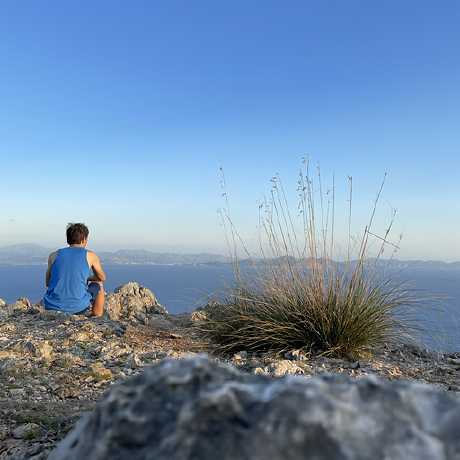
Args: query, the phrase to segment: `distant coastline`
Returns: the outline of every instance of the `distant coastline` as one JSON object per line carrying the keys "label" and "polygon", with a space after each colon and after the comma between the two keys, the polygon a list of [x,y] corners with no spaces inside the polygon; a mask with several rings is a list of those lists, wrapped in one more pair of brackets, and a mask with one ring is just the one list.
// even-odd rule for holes
{"label": "distant coastline", "polygon": [[[141,249],[136,250],[120,250],[113,252],[98,252],[102,264],[125,264],[138,265],[142,264],[161,265],[200,265],[224,267],[232,266],[232,258],[218,254],[201,253],[197,254],[167,253],[155,253]],[[55,248],[48,248],[34,244],[20,244],[10,246],[0,247],[0,265],[39,265],[46,264],[49,254],[57,249]],[[397,269],[412,268],[439,269],[460,269],[460,262],[426,261],[415,260],[403,261],[393,259],[390,266]],[[239,261],[241,266],[251,266],[252,262],[248,259],[243,259]],[[382,259],[378,261],[377,267],[385,267],[388,261]]]}
{"label": "distant coastline", "polygon": [[[231,263],[231,258],[216,254],[203,253],[197,254],[165,253],[156,253],[147,251],[143,249],[137,250],[119,250],[115,252],[97,252],[102,264],[146,264],[169,265],[198,265],[215,263],[218,265]],[[19,244],[4,247],[0,247],[0,264],[15,265],[31,265],[46,264],[50,253],[58,248],[48,248],[34,244]]]}

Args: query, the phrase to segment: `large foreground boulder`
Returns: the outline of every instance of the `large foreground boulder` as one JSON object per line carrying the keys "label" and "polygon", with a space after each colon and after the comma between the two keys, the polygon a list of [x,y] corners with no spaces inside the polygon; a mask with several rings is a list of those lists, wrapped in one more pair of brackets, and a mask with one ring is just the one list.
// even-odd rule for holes
{"label": "large foreground boulder", "polygon": [[178,360],[164,360],[135,378],[113,386],[99,406],[84,418],[50,456],[48,460],[192,460],[284,460],[313,459],[318,460],[375,459],[460,459],[460,401],[425,385],[406,382],[384,383],[375,377],[365,377],[359,380],[340,375],[325,375],[309,378],[291,376],[278,379],[241,373],[234,368],[216,363],[204,356]]}

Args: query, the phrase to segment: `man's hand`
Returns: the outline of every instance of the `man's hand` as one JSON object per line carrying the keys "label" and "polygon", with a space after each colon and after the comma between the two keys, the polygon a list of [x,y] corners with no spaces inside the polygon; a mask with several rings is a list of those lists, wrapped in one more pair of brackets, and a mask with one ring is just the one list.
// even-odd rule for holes
{"label": "man's hand", "polygon": [[102,281],[99,277],[95,275],[92,275],[87,278],[87,282],[88,286],[91,282],[102,282]]}

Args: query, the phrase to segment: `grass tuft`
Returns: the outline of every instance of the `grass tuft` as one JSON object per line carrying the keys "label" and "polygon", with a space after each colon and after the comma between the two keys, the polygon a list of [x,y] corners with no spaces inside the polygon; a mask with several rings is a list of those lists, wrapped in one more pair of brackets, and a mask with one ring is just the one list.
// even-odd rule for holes
{"label": "grass tuft", "polygon": [[[394,244],[388,241],[396,210],[391,209],[391,218],[383,237],[373,233],[372,226],[385,180],[377,194],[369,222],[361,237],[352,234],[351,214],[352,206],[352,178],[350,177],[348,244],[345,250],[337,245],[335,239],[335,186],[323,194],[320,171],[316,189],[309,174],[308,162],[305,158],[306,173],[299,171],[298,191],[300,198],[297,218],[291,217],[286,195],[278,175],[272,179],[273,186],[268,200],[264,199],[261,204],[257,242],[259,247],[257,257],[250,254],[232,222],[228,204],[221,211],[230,254],[233,261],[234,279],[227,282],[224,290],[214,295],[206,309],[207,318],[200,327],[221,352],[232,353],[240,350],[280,352],[295,349],[303,349],[314,353],[341,356],[352,356],[382,344],[411,341],[420,328],[414,317],[421,301],[412,289],[397,283],[395,276],[387,276],[387,269],[402,237]],[[389,260],[382,264],[380,257],[389,246],[391,255]],[[369,257],[369,248],[377,243],[377,250],[373,258]],[[240,246],[248,259],[243,263],[237,251]],[[225,176],[222,182],[226,197]],[[249,259],[250,269],[243,268]]]}
{"label": "grass tuft", "polygon": [[89,371],[81,374],[81,378],[93,377],[97,383],[98,382],[104,380],[111,380],[113,375],[109,372],[105,373],[99,373],[91,371]]}
{"label": "grass tuft", "polygon": [[40,433],[39,434],[39,430],[36,430],[32,429],[27,431],[26,432],[23,438],[21,439],[24,441],[32,440],[38,438]]}
{"label": "grass tuft", "polygon": [[8,384],[8,389],[21,389],[22,387],[22,386],[15,384],[10,384],[9,386]]}

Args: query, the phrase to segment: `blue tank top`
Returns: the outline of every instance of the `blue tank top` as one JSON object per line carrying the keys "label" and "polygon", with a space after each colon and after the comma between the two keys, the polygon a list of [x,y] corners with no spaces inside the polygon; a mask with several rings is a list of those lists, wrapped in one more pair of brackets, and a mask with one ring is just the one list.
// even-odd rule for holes
{"label": "blue tank top", "polygon": [[51,274],[49,286],[44,298],[45,308],[48,310],[58,310],[67,313],[76,313],[81,311],[90,306],[92,297],[87,288],[87,279],[90,274],[90,268],[87,261],[87,249],[80,247],[68,247],[58,250],[57,256],[51,268]]}

